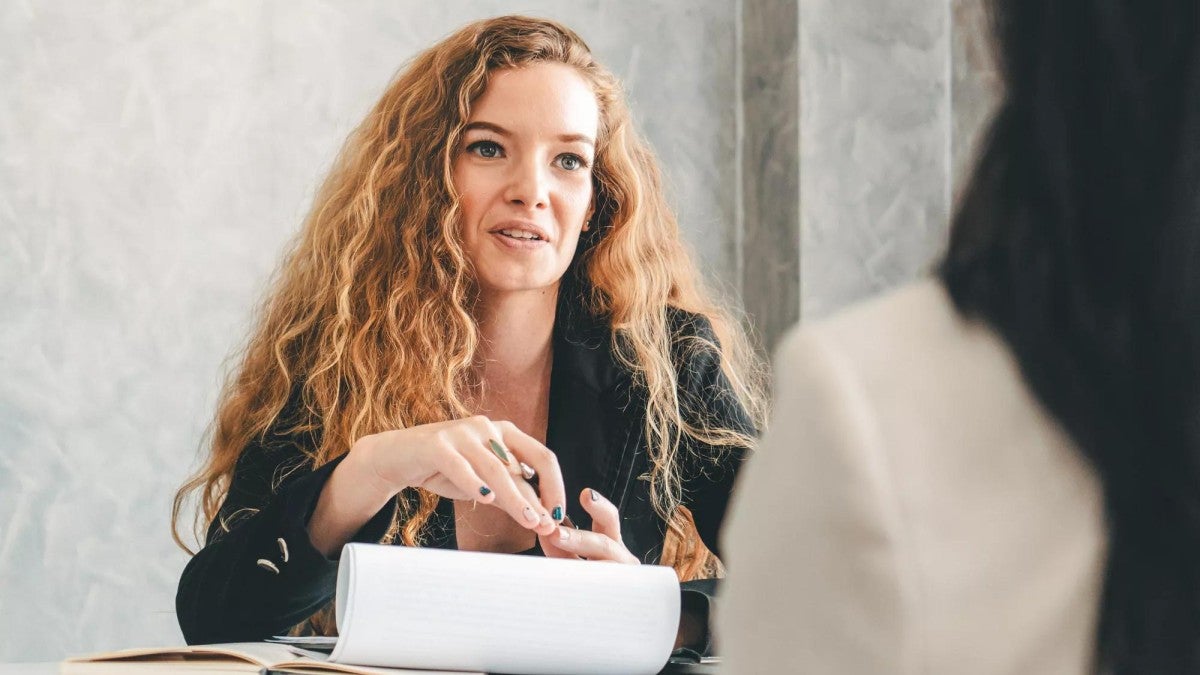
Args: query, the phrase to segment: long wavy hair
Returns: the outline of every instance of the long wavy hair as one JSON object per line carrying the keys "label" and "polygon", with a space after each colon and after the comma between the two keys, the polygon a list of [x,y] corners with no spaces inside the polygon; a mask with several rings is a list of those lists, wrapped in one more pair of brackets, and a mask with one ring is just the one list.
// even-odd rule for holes
{"label": "long wavy hair", "polygon": [[992,325],[1011,348],[1033,393],[1063,426],[1096,469],[1104,487],[1109,543],[1098,633],[1098,673],[1200,673],[1200,5],[1194,0],[995,0],[990,9],[1006,89],[956,216],[941,275],[959,312]]}
{"label": "long wavy hair", "polygon": [[[720,567],[699,539],[681,499],[681,452],[692,445],[684,437],[718,449],[752,448],[755,440],[742,430],[721,428],[680,402],[674,357],[681,349],[712,349],[755,429],[764,419],[764,370],[739,323],[705,291],[664,195],[655,158],[634,130],[618,81],[595,61],[580,36],[555,22],[510,15],[469,24],[418,56],[400,72],[361,125],[349,137],[281,267],[241,359],[221,393],[208,462],[176,493],[172,527],[178,544],[180,515],[189,496],[200,494],[196,525],[211,525],[228,490],[237,458],[256,439],[274,433],[308,434],[319,442],[304,450],[313,469],[345,453],[357,439],[373,433],[469,416],[469,403],[482,384],[472,379],[481,341],[473,312],[477,286],[460,241],[460,211],[450,172],[471,107],[496,71],[547,61],[570,65],[592,86],[601,112],[593,174],[595,200],[591,231],[582,238],[569,276],[580,280],[576,301],[612,327],[614,352],[646,394],[645,429],[653,464],[650,479],[655,510],[669,523],[662,559],[685,579],[711,574]],[[411,488],[397,497],[397,515],[385,540],[417,547],[439,497]],[[667,307],[698,313],[711,321],[717,340],[673,345]]]}

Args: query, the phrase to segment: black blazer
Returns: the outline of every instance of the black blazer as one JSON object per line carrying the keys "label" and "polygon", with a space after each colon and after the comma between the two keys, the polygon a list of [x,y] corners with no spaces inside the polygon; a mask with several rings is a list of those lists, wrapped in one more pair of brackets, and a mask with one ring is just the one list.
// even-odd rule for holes
{"label": "black blazer", "polygon": [[[322,488],[341,457],[313,471],[301,447],[314,447],[318,439],[269,433],[264,440],[245,449],[236,464],[230,489],[214,523],[209,528],[204,548],[193,557],[183,572],[176,597],[177,617],[189,644],[251,641],[286,632],[329,602],[335,593],[337,561],[326,558],[311,545],[306,528]],[[569,499],[586,487],[596,488],[619,508],[626,548],[645,563],[658,563],[667,526],[650,503],[650,466],[643,430],[646,395],[611,353],[610,332],[604,322],[560,306],[554,332],[547,446],[557,454]],[[705,415],[709,423],[753,435],[755,431],[720,368],[719,353],[694,338],[717,342],[707,319],[675,309],[669,310],[681,406],[689,416]],[[682,456],[708,458],[683,462],[683,504],[691,509],[702,540],[719,557],[718,534],[745,451],[694,447]],[[456,549],[452,500],[441,500],[425,531],[423,546]],[[393,517],[394,503],[380,511],[351,539],[357,542],[379,542]],[[591,528],[590,516],[576,505],[566,504],[570,517],[580,528]],[[278,573],[258,564],[260,559],[272,562]],[[696,584],[708,597],[714,585]],[[285,542],[289,558],[284,562],[280,538]],[[707,615],[707,597],[700,610]],[[696,607],[695,597],[684,603]]]}

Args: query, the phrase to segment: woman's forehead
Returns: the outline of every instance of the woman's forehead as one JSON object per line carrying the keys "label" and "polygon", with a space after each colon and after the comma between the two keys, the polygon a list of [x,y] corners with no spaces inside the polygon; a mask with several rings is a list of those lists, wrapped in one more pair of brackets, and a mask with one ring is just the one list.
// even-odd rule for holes
{"label": "woman's forehead", "polygon": [[595,94],[590,84],[577,70],[564,64],[544,63],[500,70],[491,75],[487,89],[473,104],[469,124],[480,122],[500,127],[515,135],[558,136],[582,136],[595,140],[599,122],[599,110]]}

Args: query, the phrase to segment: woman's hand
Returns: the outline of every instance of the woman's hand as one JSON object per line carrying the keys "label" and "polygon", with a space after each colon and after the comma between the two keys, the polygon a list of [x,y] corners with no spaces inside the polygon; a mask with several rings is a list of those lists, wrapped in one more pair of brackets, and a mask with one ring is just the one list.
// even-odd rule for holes
{"label": "woman's hand", "polygon": [[[565,487],[555,454],[511,423],[479,416],[379,433],[359,439],[325,484],[307,528],[312,545],[330,559],[380,509],[399,492],[408,487],[419,487],[451,499],[469,499],[499,507],[524,527],[541,535],[550,535],[565,512]],[[540,474],[541,498],[521,477],[523,463]]]}
{"label": "woman's hand", "polygon": [[640,564],[639,559],[630,552],[623,543],[620,531],[620,516],[616,506],[593,489],[585,489],[580,496],[580,503],[592,518],[593,528],[591,532],[560,525],[548,536],[539,534],[542,549],[547,557],[563,557],[634,564]]}
{"label": "woman's hand", "polygon": [[[407,487],[420,487],[447,498],[495,505],[510,515],[519,524],[542,535],[551,534],[564,513],[565,493],[561,472],[555,454],[509,422],[491,420],[482,415],[469,418],[389,431],[360,439],[351,450],[351,457],[370,470],[365,474],[374,477],[377,488],[392,495]],[[540,477],[540,500],[521,477],[521,463],[531,466]]]}

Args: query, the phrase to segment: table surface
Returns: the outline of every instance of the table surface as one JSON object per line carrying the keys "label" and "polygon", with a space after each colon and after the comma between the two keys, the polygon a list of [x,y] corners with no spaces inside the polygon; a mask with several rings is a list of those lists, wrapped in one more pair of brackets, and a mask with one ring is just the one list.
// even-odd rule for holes
{"label": "table surface", "polygon": [[[0,663],[0,675],[58,675],[60,665],[57,661],[47,663]],[[715,675],[719,673],[719,666],[712,664],[704,665],[669,665],[659,675]],[[153,670],[139,668],[139,675],[152,675]],[[197,670],[188,670],[196,675],[203,675],[205,671]],[[228,675],[229,670],[214,670],[213,673],[222,673]],[[152,664],[139,664],[139,666],[148,666]]]}

